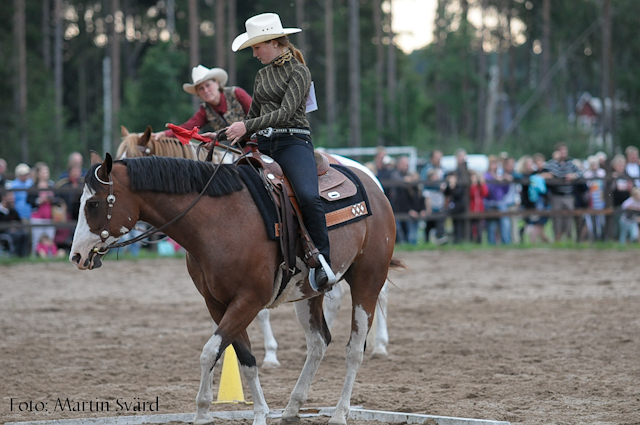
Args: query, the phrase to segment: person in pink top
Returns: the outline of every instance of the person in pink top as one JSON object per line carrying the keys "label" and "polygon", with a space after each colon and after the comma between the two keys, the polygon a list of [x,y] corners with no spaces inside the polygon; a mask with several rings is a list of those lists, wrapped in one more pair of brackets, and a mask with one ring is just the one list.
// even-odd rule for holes
{"label": "person in pink top", "polygon": [[[227,72],[220,68],[207,68],[202,65],[192,68],[192,83],[183,83],[183,89],[188,93],[198,96],[203,102],[197,112],[186,122],[179,126],[189,130],[195,127],[201,128],[208,124],[216,131],[226,128],[231,124],[245,119],[250,108],[252,100],[251,96],[243,89],[239,87],[226,87],[228,76]],[[176,137],[173,131],[169,129],[151,134],[157,140],[163,137]]]}

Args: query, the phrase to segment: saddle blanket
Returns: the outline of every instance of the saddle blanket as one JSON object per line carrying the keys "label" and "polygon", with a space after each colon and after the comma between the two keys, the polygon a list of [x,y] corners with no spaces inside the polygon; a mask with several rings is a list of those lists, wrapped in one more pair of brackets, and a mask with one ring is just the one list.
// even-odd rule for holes
{"label": "saddle blanket", "polygon": [[[330,230],[361,220],[371,215],[369,201],[366,193],[359,178],[347,167],[335,164],[330,165],[341,172],[355,184],[357,191],[355,195],[330,202],[321,197],[329,229]],[[261,178],[250,165],[238,165],[238,171],[260,212],[266,227],[267,233],[270,240],[278,240],[275,229],[278,221],[276,208],[267,191]]]}

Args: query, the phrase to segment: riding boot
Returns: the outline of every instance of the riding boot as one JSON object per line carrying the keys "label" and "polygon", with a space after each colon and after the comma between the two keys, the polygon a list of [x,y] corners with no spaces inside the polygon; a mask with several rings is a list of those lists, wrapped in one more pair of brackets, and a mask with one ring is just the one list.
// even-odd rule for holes
{"label": "riding boot", "polygon": [[337,278],[333,272],[330,266],[323,255],[319,253],[318,258],[321,265],[320,267],[312,268],[309,273],[309,280],[310,284],[315,291],[322,292],[326,292],[337,282]]}

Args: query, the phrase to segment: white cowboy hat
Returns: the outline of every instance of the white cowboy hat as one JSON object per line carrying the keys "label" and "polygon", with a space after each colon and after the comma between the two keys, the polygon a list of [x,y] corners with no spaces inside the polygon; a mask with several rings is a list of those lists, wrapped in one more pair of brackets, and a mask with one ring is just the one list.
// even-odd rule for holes
{"label": "white cowboy hat", "polygon": [[187,83],[183,84],[183,89],[188,93],[196,95],[196,86],[203,82],[211,79],[215,79],[219,83],[220,87],[224,87],[228,79],[228,75],[226,71],[220,68],[214,68],[210,69],[203,66],[203,65],[199,65],[196,67],[192,68],[192,84]]}
{"label": "white cowboy hat", "polygon": [[234,52],[259,43],[277,38],[287,35],[303,31],[298,28],[283,28],[279,15],[272,13],[265,13],[251,17],[245,22],[246,32],[236,37],[231,45]]}

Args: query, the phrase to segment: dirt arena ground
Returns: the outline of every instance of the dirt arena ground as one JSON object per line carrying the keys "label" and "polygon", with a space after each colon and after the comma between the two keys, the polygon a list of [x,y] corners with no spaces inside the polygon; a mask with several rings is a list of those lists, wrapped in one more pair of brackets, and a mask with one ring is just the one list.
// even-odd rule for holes
{"label": "dirt arena ground", "polygon": [[[437,251],[398,253],[411,270],[391,276],[396,284],[389,292],[390,356],[383,359],[366,357],[355,384],[352,404],[371,409],[509,421],[513,424],[640,424],[640,265],[638,251],[533,249],[459,252]],[[122,409],[116,413],[117,404],[158,401],[159,413],[195,413],[195,397],[198,389],[200,350],[212,332],[205,305],[187,275],[183,259],[128,261],[110,259],[100,270],[81,272],[68,263],[26,264],[0,267],[0,422],[124,415],[133,414]],[[274,331],[280,346],[281,369],[261,369],[260,378],[270,408],[284,408],[301,367],[306,345],[291,304],[272,311]],[[330,406],[336,404],[344,374],[344,349],[348,336],[348,300],[344,299],[333,340],[313,385],[307,406]],[[250,329],[257,359],[263,359],[262,335],[254,323]],[[90,412],[98,401],[109,402],[110,412]],[[60,411],[60,407],[75,406],[84,401],[84,412]],[[243,406],[214,405],[213,410],[247,409]],[[326,423],[328,419],[303,419],[302,424]],[[245,397],[251,399],[245,384]],[[218,385],[219,367],[214,388]]]}

